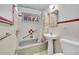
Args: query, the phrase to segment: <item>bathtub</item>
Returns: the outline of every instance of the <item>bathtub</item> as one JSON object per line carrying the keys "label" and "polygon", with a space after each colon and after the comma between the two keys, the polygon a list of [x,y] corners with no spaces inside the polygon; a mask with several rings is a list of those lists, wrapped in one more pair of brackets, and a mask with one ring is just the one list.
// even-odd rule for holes
{"label": "bathtub", "polygon": [[40,52],[47,49],[47,41],[42,42],[38,43],[38,39],[30,39],[28,40],[24,40],[20,41],[18,48],[16,50],[16,54],[21,55],[32,55],[38,52]]}
{"label": "bathtub", "polygon": [[62,48],[63,54],[68,55],[79,55],[79,41],[74,41],[79,39],[72,40],[68,39],[61,38],[63,39],[60,39],[61,46]]}

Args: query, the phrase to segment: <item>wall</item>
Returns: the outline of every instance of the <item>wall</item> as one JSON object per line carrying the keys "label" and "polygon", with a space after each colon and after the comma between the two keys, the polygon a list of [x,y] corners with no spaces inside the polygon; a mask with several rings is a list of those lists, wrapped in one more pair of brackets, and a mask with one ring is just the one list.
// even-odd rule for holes
{"label": "wall", "polygon": [[[11,25],[11,26],[7,24],[1,23],[0,21],[0,31],[7,32],[11,34],[10,36],[2,40],[0,40],[0,52],[1,56],[3,54],[7,55],[5,54],[9,55],[10,54],[15,54],[15,50],[17,46],[18,41],[17,40],[16,36],[17,22],[17,13],[15,8],[15,11],[14,16],[15,14],[14,19],[14,25]],[[7,8],[7,11],[4,10],[0,11],[1,13],[2,11],[3,16],[6,12],[7,18],[10,18],[12,14],[12,11],[10,10],[8,10],[8,7]],[[4,5],[6,6],[11,6],[13,5]],[[11,20],[13,20],[12,17]],[[1,6],[1,5],[0,4],[0,6]],[[12,8],[13,7],[11,7],[11,8]],[[8,14],[9,13],[11,14]]]}
{"label": "wall", "polygon": [[[64,22],[69,20],[78,19],[79,20],[79,10],[78,12],[79,8],[79,5],[75,4],[77,5],[73,4],[59,4],[57,5],[56,5],[59,12],[58,21],[58,22],[62,22],[62,21],[65,23],[61,23],[57,25],[59,26],[54,29],[56,30],[52,29],[55,30],[52,32],[58,33],[60,36],[60,38],[65,38],[71,40],[73,40],[79,42],[79,21],[72,22]],[[57,40],[54,42],[55,50],[56,53],[63,52],[60,45],[60,41],[58,40]]]}
{"label": "wall", "polygon": [[[72,4],[66,4],[68,5],[64,4],[60,4],[59,6],[58,4],[59,16],[59,20],[57,21],[62,21],[75,19],[79,19],[79,5],[75,4],[74,5]],[[63,23],[59,24],[58,27],[62,30],[61,33],[61,37],[63,37],[77,41],[79,41],[78,38],[79,40],[79,21],[74,21],[76,22]]]}
{"label": "wall", "polygon": [[60,4],[59,6],[58,4],[59,14],[59,21],[62,21],[70,19],[79,18],[79,15],[78,17],[79,13],[78,10],[79,12],[79,5],[77,4]]}
{"label": "wall", "polygon": [[48,32],[49,24],[49,18],[47,14],[47,11],[43,11],[43,15],[44,23],[44,31],[45,33]]}

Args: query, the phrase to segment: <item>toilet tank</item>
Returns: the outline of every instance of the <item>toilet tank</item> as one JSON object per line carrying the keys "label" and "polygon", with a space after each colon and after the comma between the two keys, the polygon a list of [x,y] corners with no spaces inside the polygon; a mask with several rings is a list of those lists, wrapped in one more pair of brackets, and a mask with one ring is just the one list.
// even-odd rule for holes
{"label": "toilet tank", "polygon": [[60,39],[61,46],[63,53],[63,54],[68,55],[79,55],[79,43],[75,41],[67,39]]}

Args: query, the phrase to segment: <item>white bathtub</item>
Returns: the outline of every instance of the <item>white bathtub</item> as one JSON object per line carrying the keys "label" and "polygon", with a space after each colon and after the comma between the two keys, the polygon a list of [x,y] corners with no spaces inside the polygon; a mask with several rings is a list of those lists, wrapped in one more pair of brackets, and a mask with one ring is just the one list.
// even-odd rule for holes
{"label": "white bathtub", "polygon": [[18,48],[16,50],[16,54],[21,55],[31,55],[35,53],[40,52],[43,50],[47,49],[47,41],[39,43],[38,44],[38,40],[36,39],[32,39],[34,40],[24,40],[20,41]]}
{"label": "white bathtub", "polygon": [[75,41],[76,39],[75,40],[65,39],[60,39],[61,46],[62,48],[63,54],[68,55],[79,55],[79,41]]}

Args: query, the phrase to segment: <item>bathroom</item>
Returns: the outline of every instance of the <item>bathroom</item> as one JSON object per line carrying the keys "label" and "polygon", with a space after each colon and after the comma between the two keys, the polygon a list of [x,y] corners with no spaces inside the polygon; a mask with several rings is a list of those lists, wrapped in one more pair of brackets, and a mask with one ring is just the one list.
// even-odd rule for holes
{"label": "bathroom", "polygon": [[[41,5],[39,4],[35,5],[29,4],[28,5],[26,4],[24,5],[20,4],[18,5],[19,19],[19,35],[18,36],[20,40],[19,41],[19,45],[16,51],[16,54],[25,54],[23,55],[27,54],[25,55],[32,54],[48,54],[48,45],[46,44],[48,44],[47,40],[48,38],[44,36],[44,33],[49,33],[47,32],[52,33],[52,27],[58,26],[56,25],[57,21],[56,23],[58,15],[57,14],[58,12],[57,7],[53,7],[54,9],[53,8],[54,13],[51,14],[52,10],[52,6],[54,5],[48,4],[44,4],[46,5],[42,4]],[[34,18],[32,17],[36,17],[35,20],[33,20]],[[37,21],[36,19],[37,17]],[[53,17],[53,21],[52,19]],[[30,17],[32,18],[29,18]]]}
{"label": "bathroom", "polygon": [[[79,5],[77,4],[69,4],[71,5],[67,4],[7,4],[7,5],[2,4],[1,3],[0,8],[3,8],[0,11],[0,47],[3,47],[1,48],[0,49],[0,55],[30,55],[56,55],[54,54],[59,55],[57,54],[62,55],[77,55],[79,54],[78,50],[79,52],[79,42],[78,44],[79,40],[78,41],[79,37],[79,19],[78,15],[79,15],[78,11],[79,9]],[[1,17],[3,16],[4,18]],[[10,20],[5,20],[8,19]],[[4,35],[6,34],[7,36]],[[5,10],[6,8],[6,12]],[[10,37],[9,35],[10,33]],[[4,19],[5,18],[7,19]]]}

